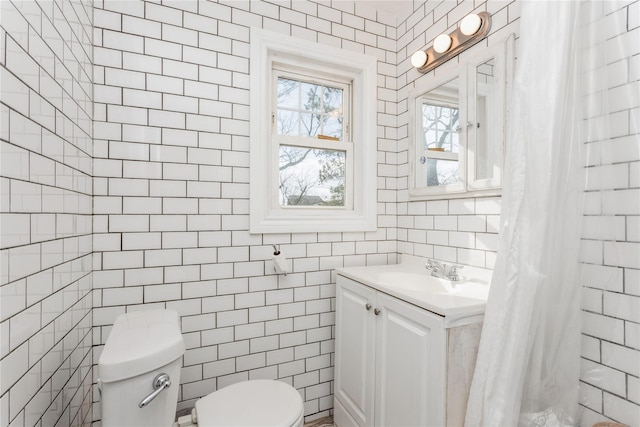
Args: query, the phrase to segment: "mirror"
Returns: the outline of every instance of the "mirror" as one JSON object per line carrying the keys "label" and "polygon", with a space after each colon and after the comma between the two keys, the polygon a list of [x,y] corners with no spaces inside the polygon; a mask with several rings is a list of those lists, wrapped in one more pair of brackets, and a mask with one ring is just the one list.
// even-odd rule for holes
{"label": "mirror", "polygon": [[510,55],[513,63],[513,40],[511,36],[507,41],[491,49],[485,48],[481,54],[470,58],[459,66],[458,75],[448,75],[438,79],[431,76],[425,76],[426,85],[417,85],[410,98],[412,147],[409,157],[411,175],[409,193],[411,199],[424,199],[468,196],[498,194],[501,187],[506,108],[505,103],[506,86],[511,77],[512,66],[506,58]]}
{"label": "mirror", "polygon": [[416,186],[436,187],[457,184],[459,180],[458,172],[459,168],[458,158],[460,147],[460,117],[459,92],[459,77],[441,85],[425,94],[421,97],[418,116],[421,121],[419,140],[415,141],[420,145],[418,150],[419,160],[416,177]]}
{"label": "mirror", "polygon": [[501,108],[496,97],[500,92],[496,86],[497,84],[495,58],[491,58],[476,67],[475,66],[476,88],[476,107],[475,154],[475,175],[474,180],[492,179],[501,173],[502,154],[501,145],[490,143],[501,138],[496,134],[500,124],[496,116]]}

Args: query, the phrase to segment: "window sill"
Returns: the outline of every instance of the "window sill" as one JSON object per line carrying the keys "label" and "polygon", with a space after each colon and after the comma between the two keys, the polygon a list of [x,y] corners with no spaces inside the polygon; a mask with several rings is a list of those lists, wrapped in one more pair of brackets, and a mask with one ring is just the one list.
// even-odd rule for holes
{"label": "window sill", "polygon": [[376,218],[369,218],[361,216],[345,214],[339,215],[315,215],[302,218],[298,215],[269,216],[265,217],[260,220],[253,221],[253,216],[250,226],[250,233],[254,234],[261,233],[297,233],[320,232],[351,232],[374,231],[377,229]]}

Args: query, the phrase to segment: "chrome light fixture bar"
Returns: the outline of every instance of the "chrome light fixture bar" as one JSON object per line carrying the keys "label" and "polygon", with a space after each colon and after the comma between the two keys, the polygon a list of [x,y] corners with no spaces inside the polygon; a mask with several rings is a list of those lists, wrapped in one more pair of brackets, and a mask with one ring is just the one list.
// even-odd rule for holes
{"label": "chrome light fixture bar", "polygon": [[491,27],[491,18],[489,13],[485,12],[467,15],[460,23],[459,28],[449,34],[441,34],[435,38],[433,45],[424,51],[418,51],[412,55],[411,60],[412,65],[421,73],[425,73],[431,70],[480,41],[487,35]]}

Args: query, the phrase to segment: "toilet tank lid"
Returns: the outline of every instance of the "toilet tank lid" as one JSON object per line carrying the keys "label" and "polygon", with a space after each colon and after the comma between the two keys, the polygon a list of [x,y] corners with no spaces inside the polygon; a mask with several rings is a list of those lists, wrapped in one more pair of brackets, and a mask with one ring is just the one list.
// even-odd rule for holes
{"label": "toilet tank lid", "polygon": [[178,314],[175,310],[166,309],[125,313],[117,317],[98,362],[99,375],[101,382],[112,382],[129,378],[149,372],[171,363],[182,356],[185,350]]}

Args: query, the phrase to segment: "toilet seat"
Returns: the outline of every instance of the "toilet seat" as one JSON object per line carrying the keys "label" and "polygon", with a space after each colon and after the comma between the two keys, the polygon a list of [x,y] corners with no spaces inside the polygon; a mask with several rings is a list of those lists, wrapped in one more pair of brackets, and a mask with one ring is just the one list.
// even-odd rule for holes
{"label": "toilet seat", "polygon": [[283,382],[272,380],[253,380],[240,382],[226,387],[197,400],[195,404],[198,427],[231,427],[236,426],[285,427],[302,426],[302,421],[304,408],[301,396],[294,388]]}

